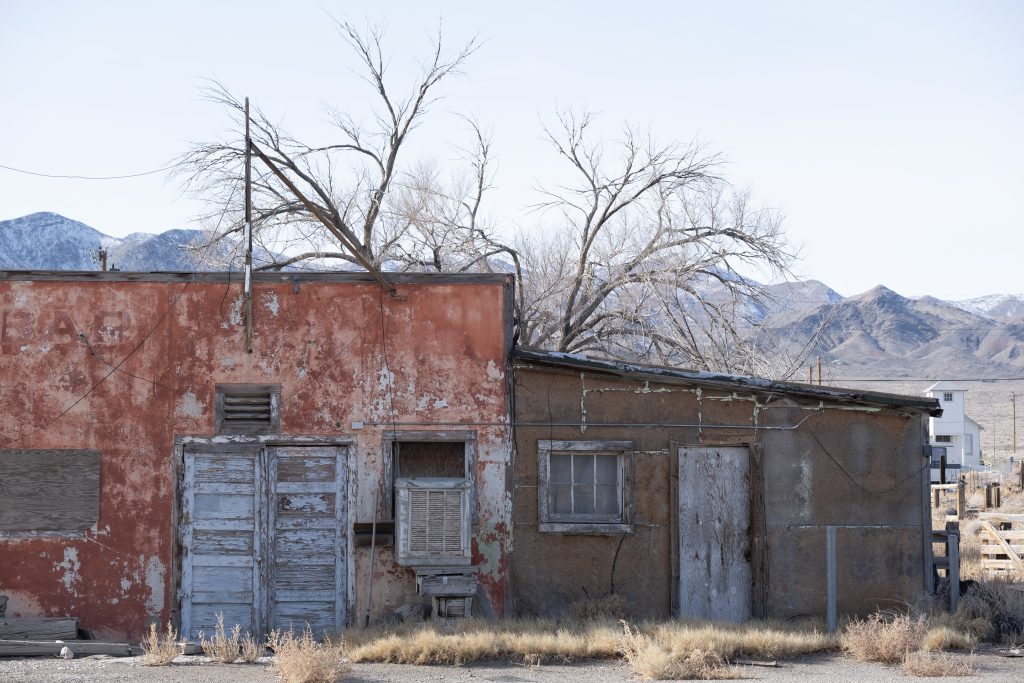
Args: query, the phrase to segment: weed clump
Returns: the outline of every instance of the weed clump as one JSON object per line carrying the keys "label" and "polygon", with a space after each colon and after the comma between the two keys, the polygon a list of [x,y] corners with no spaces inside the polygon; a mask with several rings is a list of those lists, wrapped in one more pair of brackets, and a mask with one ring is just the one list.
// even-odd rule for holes
{"label": "weed clump", "polygon": [[161,666],[170,664],[179,654],[179,648],[177,642],[178,634],[169,621],[166,626],[166,631],[163,638],[155,623],[150,625],[150,629],[148,635],[140,644],[143,654],[143,663],[147,666]]}
{"label": "weed clump", "polygon": [[971,658],[966,656],[947,653],[911,652],[905,656],[902,666],[903,671],[907,676],[924,677],[950,677],[971,675],[973,668]]}
{"label": "weed clump", "polygon": [[343,660],[344,648],[343,643],[318,642],[313,636],[309,626],[300,635],[296,635],[290,630],[286,632],[272,631],[267,642],[275,654],[273,666],[281,683],[335,683],[347,675],[349,667]]}

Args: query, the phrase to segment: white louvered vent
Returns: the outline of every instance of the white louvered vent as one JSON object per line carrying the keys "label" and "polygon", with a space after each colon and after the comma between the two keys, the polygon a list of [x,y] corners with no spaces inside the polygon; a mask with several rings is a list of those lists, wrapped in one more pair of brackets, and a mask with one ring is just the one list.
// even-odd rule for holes
{"label": "white louvered vent", "polygon": [[217,425],[219,433],[262,433],[278,431],[279,426],[278,407],[280,392],[279,388],[259,385],[222,385],[217,387]]}
{"label": "white louvered vent", "polygon": [[464,479],[440,480],[400,479],[395,482],[398,495],[398,513],[399,563],[404,564],[469,564],[468,486]]}

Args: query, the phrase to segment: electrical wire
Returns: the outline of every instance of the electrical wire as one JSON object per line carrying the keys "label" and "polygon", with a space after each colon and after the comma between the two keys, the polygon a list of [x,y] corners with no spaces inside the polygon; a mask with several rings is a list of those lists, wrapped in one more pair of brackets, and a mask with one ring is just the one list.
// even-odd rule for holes
{"label": "electrical wire", "polygon": [[115,180],[129,179],[134,178],[157,174],[176,168],[180,164],[174,164],[160,168],[148,171],[130,174],[106,176],[94,176],[55,174],[30,171],[2,164],[0,164],[0,169],[32,176],[53,179],[68,179],[94,181]]}

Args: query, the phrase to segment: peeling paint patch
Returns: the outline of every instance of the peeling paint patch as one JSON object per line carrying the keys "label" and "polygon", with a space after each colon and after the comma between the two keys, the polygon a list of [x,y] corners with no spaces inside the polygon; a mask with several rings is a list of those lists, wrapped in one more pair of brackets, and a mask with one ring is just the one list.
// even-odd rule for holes
{"label": "peeling paint patch", "polygon": [[280,309],[279,299],[275,293],[271,292],[264,297],[263,305],[266,307],[275,318],[278,314]]}
{"label": "peeling paint patch", "polygon": [[202,417],[205,411],[205,404],[198,400],[195,394],[191,392],[185,392],[176,404],[175,411],[175,416],[183,418],[195,418]]}
{"label": "peeling paint patch", "polygon": [[445,408],[449,406],[447,400],[443,398],[439,398],[434,401],[433,406],[436,409]]}
{"label": "peeling paint patch", "polygon": [[800,504],[800,517],[805,520],[810,519],[811,507],[812,469],[810,460],[806,453],[801,457],[800,466],[800,479],[796,489],[796,494]]}
{"label": "peeling paint patch", "polygon": [[504,374],[499,367],[495,364],[493,360],[488,360],[486,371],[487,377],[492,380],[500,380],[504,378]]}
{"label": "peeling paint patch", "polygon": [[73,547],[64,548],[63,562],[55,563],[53,567],[54,572],[61,574],[61,581],[68,592],[74,594],[72,588],[74,584],[81,581],[80,571],[81,567],[78,557],[77,549]]}
{"label": "peeling paint patch", "polygon": [[148,557],[145,562],[145,583],[150,593],[149,597],[146,602],[146,606],[151,614],[158,614],[162,609],[164,605],[165,580],[165,569],[163,564],[157,557]]}

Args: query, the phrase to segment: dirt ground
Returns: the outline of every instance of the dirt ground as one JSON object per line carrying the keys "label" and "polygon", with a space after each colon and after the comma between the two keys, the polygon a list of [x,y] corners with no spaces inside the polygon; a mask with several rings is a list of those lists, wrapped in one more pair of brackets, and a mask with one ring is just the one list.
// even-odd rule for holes
{"label": "dirt ground", "polygon": [[[153,683],[270,683],[277,680],[272,670],[268,669],[269,658],[258,664],[226,665],[212,662],[204,657],[181,657],[168,667],[144,667],[141,657],[121,658],[86,657],[68,661],[44,658],[0,659],[0,681],[15,683],[99,683],[123,681]],[[411,683],[423,681],[450,681],[464,683],[552,683],[558,681],[573,683],[610,683],[636,680],[628,666],[620,661],[595,661],[571,665],[544,665],[537,667],[503,663],[474,664],[461,667],[370,664],[354,664],[347,680],[353,683]],[[859,663],[839,655],[816,655],[778,663],[779,667],[739,666],[741,677],[749,680],[813,682],[855,680],[861,683],[907,679],[897,668],[874,664]],[[1024,680],[1024,657],[1010,658],[987,652],[973,656],[975,674],[969,678],[945,679],[971,681],[985,680],[1016,681]]]}

